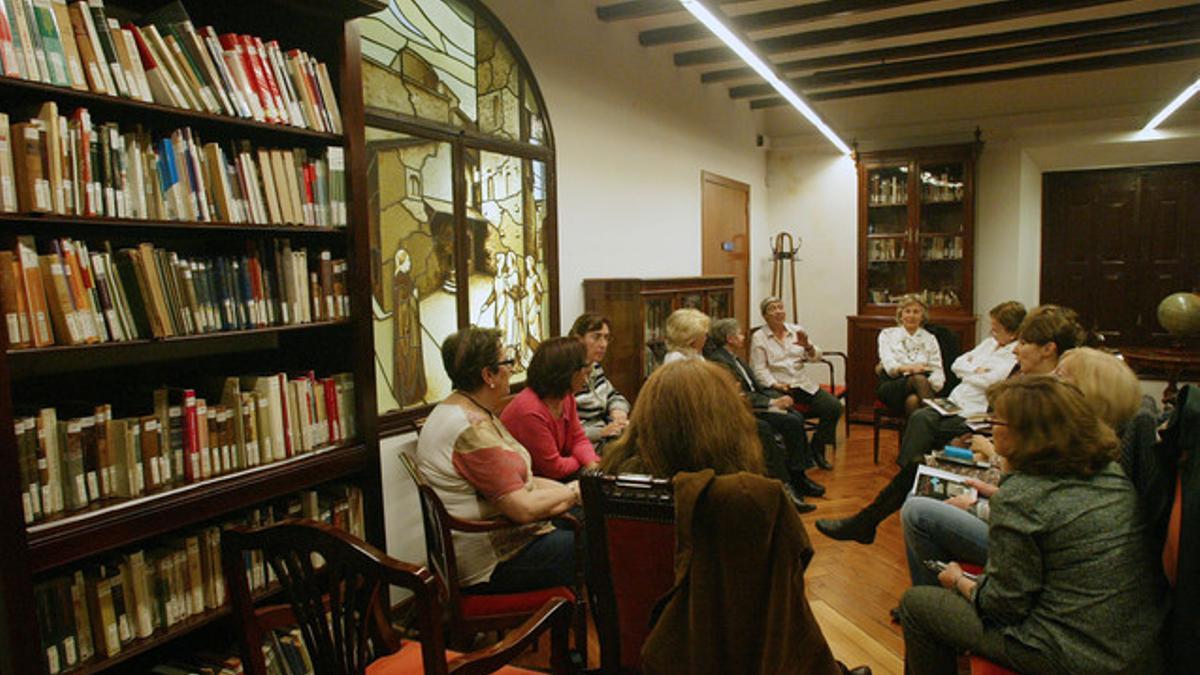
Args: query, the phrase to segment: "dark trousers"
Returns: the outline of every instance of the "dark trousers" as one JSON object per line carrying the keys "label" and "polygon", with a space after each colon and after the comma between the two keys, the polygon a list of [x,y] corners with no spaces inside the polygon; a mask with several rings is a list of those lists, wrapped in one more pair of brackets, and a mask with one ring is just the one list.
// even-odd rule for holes
{"label": "dark trousers", "polygon": [[761,411],[754,414],[760,422],[765,422],[773,432],[778,434],[782,437],[786,451],[785,461],[790,471],[797,472],[804,471],[814,465],[813,455],[810,448],[806,430],[804,417],[794,410],[789,410],[782,413]]}
{"label": "dark trousers", "polygon": [[761,419],[756,418],[757,433],[763,449],[763,457],[767,476],[778,479],[786,483],[790,484],[792,477],[788,462],[786,448],[776,440],[775,432],[771,425]]}
{"label": "dark trousers", "polygon": [[971,431],[962,417],[956,416],[943,416],[933,409],[928,407],[916,410],[908,417],[897,461],[902,467],[908,463],[935,449],[939,449],[955,438]]}
{"label": "dark trousers", "polygon": [[790,394],[795,401],[809,406],[810,416],[818,416],[818,424],[811,441],[811,448],[814,455],[823,454],[826,446],[836,446],[836,434],[837,424],[843,412],[843,407],[839,400],[826,390],[820,389],[813,393],[809,394],[799,389],[792,389]]}
{"label": "dark trousers", "polygon": [[510,559],[497,564],[489,581],[469,587],[464,591],[476,594],[491,594],[516,593],[559,586],[572,587],[575,582],[575,538],[573,530],[556,527],[553,531],[538,537],[524,547]]}

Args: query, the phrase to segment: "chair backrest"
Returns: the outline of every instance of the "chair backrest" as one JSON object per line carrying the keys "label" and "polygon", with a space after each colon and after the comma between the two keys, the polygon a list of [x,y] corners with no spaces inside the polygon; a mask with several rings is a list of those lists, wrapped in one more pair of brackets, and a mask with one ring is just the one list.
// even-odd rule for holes
{"label": "chair backrest", "polygon": [[948,395],[961,381],[952,369],[952,365],[961,353],[961,343],[957,334],[950,328],[936,324],[928,323],[923,327],[934,336],[938,343],[942,359],[945,382],[941,391],[941,395]]}
{"label": "chair backrest", "polygon": [[457,619],[460,608],[460,596],[456,558],[448,512],[439,496],[428,482],[412,456],[404,452],[400,452],[400,459],[416,485],[421,509],[428,560],[427,564],[442,581],[448,596],[447,603],[452,613]]}
{"label": "chair backrest", "polygon": [[[402,644],[387,619],[387,588],[393,585],[412,590],[418,613],[425,673],[446,673],[438,581],[428,570],[394,559],[364,542],[323,522],[289,520],[258,529],[237,526],[223,532],[221,544],[223,565],[246,675],[267,675],[261,646],[271,630],[298,625],[316,672],[326,675],[361,675],[375,658],[398,650]],[[247,577],[246,554],[258,550],[276,575],[287,604],[256,608]],[[315,566],[313,553],[322,563]]]}
{"label": "chair backrest", "polygon": [[589,548],[588,584],[596,605],[594,613],[601,650],[602,671],[607,673],[640,672],[640,648],[650,631],[651,613],[659,598],[672,588],[674,581],[674,549],[675,535],[672,481],[635,475],[612,475],[589,474],[580,478]]}

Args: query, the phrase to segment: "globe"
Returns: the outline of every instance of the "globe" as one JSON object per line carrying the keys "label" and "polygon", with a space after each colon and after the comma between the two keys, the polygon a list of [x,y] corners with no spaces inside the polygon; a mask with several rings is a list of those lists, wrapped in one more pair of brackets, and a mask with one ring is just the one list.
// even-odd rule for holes
{"label": "globe", "polygon": [[1179,337],[1190,336],[1200,332],[1200,295],[1188,292],[1177,292],[1168,296],[1161,301],[1157,310],[1157,317],[1160,324],[1173,335]]}

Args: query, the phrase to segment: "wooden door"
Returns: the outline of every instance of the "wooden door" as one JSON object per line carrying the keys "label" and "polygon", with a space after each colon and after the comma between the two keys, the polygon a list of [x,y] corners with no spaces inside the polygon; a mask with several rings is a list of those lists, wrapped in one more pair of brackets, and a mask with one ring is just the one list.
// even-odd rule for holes
{"label": "wooden door", "polygon": [[[729,275],[734,277],[733,315],[744,328],[749,329],[749,185],[705,171],[702,175],[702,275]],[[754,323],[760,323],[756,315]]]}

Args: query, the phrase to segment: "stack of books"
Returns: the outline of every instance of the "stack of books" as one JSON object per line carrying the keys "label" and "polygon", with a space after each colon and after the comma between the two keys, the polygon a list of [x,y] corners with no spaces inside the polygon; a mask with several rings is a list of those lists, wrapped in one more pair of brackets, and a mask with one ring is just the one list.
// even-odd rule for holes
{"label": "stack of books", "polygon": [[276,41],[232,33],[219,34],[211,25],[196,30],[181,3],[172,3],[134,23],[108,17],[103,0],[0,0],[0,67],[5,76],[172,107],[336,134],[342,133],[342,120],[326,65],[297,49],[284,50]]}
{"label": "stack of books", "polygon": [[[173,534],[146,547],[114,555],[35,584],[34,594],[48,672],[54,675],[96,658],[113,658],[134,642],[171,629],[181,623],[217,609],[229,601],[221,564],[220,543],[222,529],[235,524],[261,526],[294,516],[327,522],[360,538],[365,535],[362,490],[350,485],[329,485],[318,490],[309,490],[254,509],[232,521]],[[253,591],[268,591],[277,579],[260,552],[248,555],[244,566]],[[289,637],[277,636],[264,647],[280,650],[278,655],[292,663],[301,655],[292,653],[296,643]]]}
{"label": "stack of books", "polygon": [[14,250],[0,250],[0,307],[7,329],[10,349],[126,341],[341,320],[350,316],[346,259],[334,259],[328,250],[310,252],[302,247],[293,249],[288,239],[247,241],[245,254],[190,257],[143,242],[135,248],[114,249],[107,240],[97,247],[69,238],[43,240],[41,250],[33,236],[19,236]]}
{"label": "stack of books", "polygon": [[95,123],[86,107],[61,115],[56,102],[43,102],[33,115],[23,121],[10,121],[9,115],[0,113],[0,211],[147,220],[242,224],[341,227],[346,226],[344,153],[340,146],[331,146],[316,154],[302,148],[256,148],[246,141],[232,142],[226,148],[214,142],[205,143],[187,126],[157,139],[137,125],[123,130],[116,122]]}
{"label": "stack of books", "polygon": [[154,391],[151,413],[115,419],[109,403],[85,410],[46,408],[14,419],[25,523],[35,523],[64,513],[134,498],[274,462],[340,444],[356,436],[353,378],[348,372],[321,378],[310,372],[290,376],[285,373],[224,378],[219,384],[220,394],[209,402],[192,389],[160,388]]}

